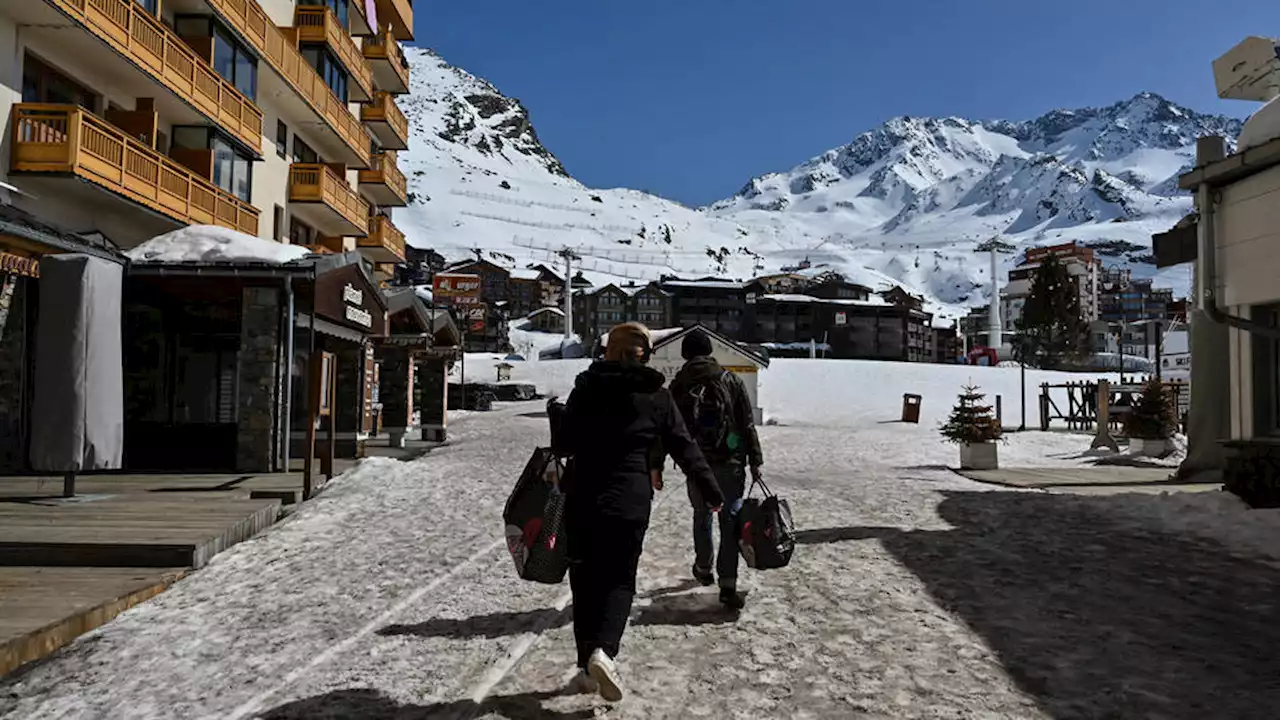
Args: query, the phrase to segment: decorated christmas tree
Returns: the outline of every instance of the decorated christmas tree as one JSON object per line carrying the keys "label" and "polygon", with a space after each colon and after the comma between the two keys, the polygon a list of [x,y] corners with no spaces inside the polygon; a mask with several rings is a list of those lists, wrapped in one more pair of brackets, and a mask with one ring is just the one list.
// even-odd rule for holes
{"label": "decorated christmas tree", "polygon": [[1135,404],[1125,420],[1125,432],[1130,438],[1157,440],[1171,438],[1178,429],[1178,420],[1175,409],[1161,381],[1153,378],[1144,384],[1139,401]]}
{"label": "decorated christmas tree", "polygon": [[983,403],[986,394],[980,393],[978,386],[965,386],[948,420],[941,428],[942,434],[951,442],[964,445],[978,444],[999,439],[1002,433],[998,423],[992,412],[992,407]]}

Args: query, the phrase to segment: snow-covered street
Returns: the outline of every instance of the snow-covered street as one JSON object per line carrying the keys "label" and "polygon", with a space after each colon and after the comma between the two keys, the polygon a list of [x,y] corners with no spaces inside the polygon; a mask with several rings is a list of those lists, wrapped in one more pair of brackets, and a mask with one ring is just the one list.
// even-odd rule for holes
{"label": "snow-covered street", "polygon": [[266,534],[231,549],[154,600],[127,612],[46,661],[0,683],[0,716],[8,720],[48,718],[326,718],[545,717],[1218,718],[1270,717],[1280,699],[1275,598],[1280,597],[1280,564],[1254,544],[1187,531],[1181,514],[1161,512],[1169,500],[1147,496],[1086,497],[1000,490],[965,480],[942,468],[955,454],[925,425],[782,426],[761,428],[771,485],[792,503],[803,543],[789,569],[747,575],[748,605],[736,620],[720,611],[713,592],[690,583],[690,512],[675,473],[659,498],[640,571],[641,594],[620,657],[630,696],[611,711],[596,697],[561,694],[573,665],[568,586],[543,587],[517,580],[503,542],[500,507],[531,450],[547,437],[539,402],[465,416],[452,427],[453,442],[412,463],[370,459]]}

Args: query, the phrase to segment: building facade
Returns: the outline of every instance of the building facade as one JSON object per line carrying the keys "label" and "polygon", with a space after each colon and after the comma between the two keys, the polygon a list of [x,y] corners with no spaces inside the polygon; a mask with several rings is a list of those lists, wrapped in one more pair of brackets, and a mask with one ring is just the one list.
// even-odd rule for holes
{"label": "building facade", "polygon": [[616,325],[625,322],[639,322],[652,329],[666,328],[671,326],[673,310],[673,297],[656,283],[641,286],[633,284],[620,286],[612,284],[576,291],[574,297],[574,330],[584,337],[599,337]]}
{"label": "building facade", "polygon": [[[369,338],[385,333],[385,307],[376,283],[388,281],[405,257],[404,238],[392,220],[393,209],[407,204],[406,183],[395,154],[408,146],[408,124],[394,99],[409,89],[408,69],[398,43],[414,38],[410,0],[27,0],[0,4],[0,59],[5,137],[0,175],[14,190],[1,199],[73,236],[99,238],[119,249],[131,249],[153,237],[192,225],[218,225],[268,241],[301,245],[336,261],[276,268],[197,264],[168,268],[136,262],[125,283],[125,391],[130,423],[125,429],[126,464],[191,467],[191,454],[144,458],[142,449],[197,447],[211,450],[206,465],[258,472],[283,468],[288,438],[304,418],[290,412],[306,405],[304,341],[338,358],[337,383],[352,396],[339,406],[339,430],[353,454],[367,430],[378,373]],[[308,332],[294,331],[303,318],[311,319]]]}
{"label": "building facade", "polygon": [[1022,309],[1031,292],[1035,271],[1048,256],[1053,255],[1065,267],[1077,290],[1081,315],[1087,323],[1099,319],[1100,305],[1099,291],[1102,270],[1101,264],[1093,249],[1072,243],[1029,249],[1017,267],[1009,273],[1009,281],[1001,295],[1001,310],[1003,323],[1014,328],[1022,315]]}
{"label": "building facade", "polygon": [[671,295],[673,319],[679,327],[689,327],[698,324],[734,340],[740,340],[744,329],[744,315],[747,305],[747,283],[709,278],[688,281],[670,278],[660,281],[661,290]]}

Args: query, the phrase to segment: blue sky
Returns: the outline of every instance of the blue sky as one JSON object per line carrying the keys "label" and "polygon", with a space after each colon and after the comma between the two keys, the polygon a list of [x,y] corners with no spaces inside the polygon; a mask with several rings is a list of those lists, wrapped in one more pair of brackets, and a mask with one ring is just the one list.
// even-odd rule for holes
{"label": "blue sky", "polygon": [[417,43],[432,47],[449,61],[487,79],[528,107],[541,139],[578,179],[591,186],[640,188],[696,206],[733,194],[752,176],[791,167],[897,115],[956,115],[977,118],[1030,118],[1054,108],[1109,104],[1146,89],[1196,109],[1247,116],[1253,104],[1216,100],[1210,62],[1245,36],[1280,32],[1280,5],[1264,0],[1222,0],[1194,3],[1184,0],[1076,0],[1067,4],[1040,0],[734,0],[487,0],[480,2],[421,0],[414,4]]}

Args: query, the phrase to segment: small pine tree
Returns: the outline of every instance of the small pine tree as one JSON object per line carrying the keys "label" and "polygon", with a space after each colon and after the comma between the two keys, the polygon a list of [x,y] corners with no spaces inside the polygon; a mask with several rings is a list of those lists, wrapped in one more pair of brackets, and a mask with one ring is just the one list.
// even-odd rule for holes
{"label": "small pine tree", "polygon": [[1125,422],[1125,431],[1130,438],[1158,440],[1171,438],[1178,429],[1178,421],[1176,412],[1162,382],[1153,378],[1144,384],[1140,399],[1127,415]]}
{"label": "small pine tree", "polygon": [[997,440],[1001,437],[1002,431],[993,414],[991,406],[983,404],[986,395],[980,392],[978,386],[965,386],[947,422],[941,427],[941,431],[948,441],[957,444],[975,444]]}

